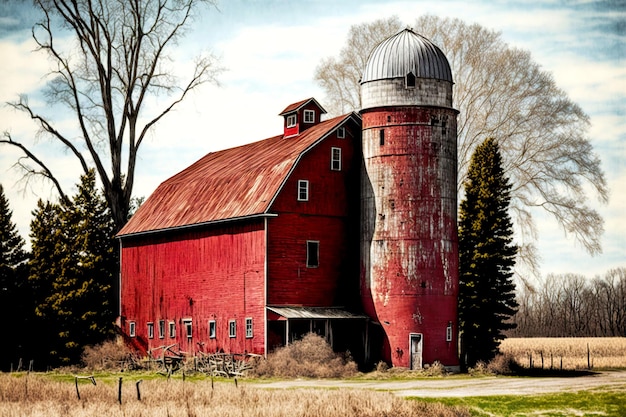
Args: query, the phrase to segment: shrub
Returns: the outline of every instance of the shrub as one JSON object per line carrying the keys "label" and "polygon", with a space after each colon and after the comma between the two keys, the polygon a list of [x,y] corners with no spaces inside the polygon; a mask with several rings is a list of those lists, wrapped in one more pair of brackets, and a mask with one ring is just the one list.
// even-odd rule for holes
{"label": "shrub", "polygon": [[310,333],[299,340],[277,350],[268,356],[266,360],[259,361],[254,370],[255,375],[269,377],[284,377],[293,378],[298,377],[321,378],[337,378],[353,376],[357,373],[357,366],[348,355],[335,353],[323,337]]}
{"label": "shrub", "polygon": [[84,366],[89,369],[98,371],[105,370],[119,370],[123,368],[126,363],[130,360],[132,354],[128,348],[123,343],[111,340],[94,346],[88,346],[84,348],[81,358]]}

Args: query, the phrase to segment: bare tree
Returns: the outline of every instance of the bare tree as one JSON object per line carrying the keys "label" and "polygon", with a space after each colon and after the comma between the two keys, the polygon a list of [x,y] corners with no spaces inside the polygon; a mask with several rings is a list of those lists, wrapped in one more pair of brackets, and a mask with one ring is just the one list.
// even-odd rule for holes
{"label": "bare tree", "polygon": [[[169,70],[170,54],[178,39],[183,35],[195,12],[202,3],[215,4],[209,0],[35,0],[36,4],[42,12],[42,20],[33,27],[33,37],[40,50],[44,50],[55,65],[44,93],[51,107],[62,106],[69,109],[75,119],[78,132],[63,130],[53,116],[38,112],[24,96],[9,105],[29,115],[43,134],[59,144],[77,159],[85,174],[91,167],[95,167],[118,231],[128,219],[139,149],[148,132],[191,91],[206,82],[215,82],[220,69],[214,56],[210,55],[197,58],[193,72],[186,81],[179,83]],[[6,130],[0,142],[20,148],[26,156],[17,162],[24,170],[26,176],[43,176],[53,181],[61,197],[65,199],[66,194],[54,174],[26,143],[13,138]],[[167,100],[152,114],[146,114],[146,102],[154,96],[166,96]],[[66,35],[70,34],[75,43],[68,46]]]}
{"label": "bare tree", "polygon": [[[424,16],[415,20],[415,30],[430,39],[442,49],[450,62],[455,83],[455,105],[460,111],[458,122],[459,188],[466,178],[469,161],[475,147],[488,137],[497,138],[503,157],[504,167],[513,184],[511,204],[512,216],[520,232],[518,262],[537,274],[539,258],[534,244],[538,233],[532,216],[542,210],[548,213],[591,254],[601,253],[600,238],[603,232],[603,219],[597,211],[588,205],[587,189],[593,190],[601,202],[608,202],[608,187],[598,158],[588,137],[589,117],[556,84],[551,74],[534,62],[529,52],[508,46],[498,33],[476,24],[469,25],[458,19]],[[401,29],[397,16],[351,27],[341,58],[326,58],[317,68],[315,78],[328,95],[328,101],[341,103],[340,111],[358,110],[358,80],[372,46]]]}

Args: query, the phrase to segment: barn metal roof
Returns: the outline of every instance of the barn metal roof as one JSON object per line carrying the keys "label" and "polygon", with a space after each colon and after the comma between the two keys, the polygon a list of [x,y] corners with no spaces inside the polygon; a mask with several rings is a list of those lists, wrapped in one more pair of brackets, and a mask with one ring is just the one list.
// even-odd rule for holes
{"label": "barn metal roof", "polygon": [[313,307],[279,306],[267,306],[268,310],[288,319],[365,319],[369,316],[355,314],[338,307]]}
{"label": "barn metal roof", "polygon": [[351,117],[359,118],[356,114],[351,113],[324,121],[306,130],[297,137],[285,138],[281,135],[245,145],[208,154],[187,168],[163,182],[141,206],[130,220],[118,234],[119,237],[175,229],[203,224],[250,217],[267,214],[272,202],[293,168],[304,153]]}
{"label": "barn metal roof", "polygon": [[361,83],[377,80],[404,77],[411,71],[418,78],[432,78],[452,82],[452,75],[449,63],[443,52],[429,40],[407,28],[382,42],[371,52],[362,76]]}
{"label": "barn metal roof", "polygon": [[313,98],[309,98],[296,103],[294,103],[288,106],[280,113],[279,112],[279,116],[282,116],[296,111],[308,104],[311,101],[315,103],[317,107],[321,110],[322,114],[323,114],[327,113],[325,109]]}

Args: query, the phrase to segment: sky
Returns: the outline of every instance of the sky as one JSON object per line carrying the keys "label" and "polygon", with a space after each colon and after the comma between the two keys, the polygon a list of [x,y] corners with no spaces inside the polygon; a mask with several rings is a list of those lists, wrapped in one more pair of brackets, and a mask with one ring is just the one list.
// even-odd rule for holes
{"label": "sky", "polygon": [[[611,193],[609,203],[605,205],[593,198],[589,202],[605,219],[605,232],[602,238],[603,253],[592,257],[570,236],[546,216],[536,216],[539,232],[537,244],[541,258],[541,275],[574,273],[592,277],[605,274],[611,268],[626,267],[626,197],[623,193],[626,177],[626,1],[493,0],[385,1],[363,0],[222,0],[216,8],[204,7],[176,49],[173,63],[176,74],[185,74],[197,53],[209,52],[219,57],[224,71],[219,77],[219,86],[204,84],[161,122],[142,146],[137,168],[134,195],[147,197],[160,183],[210,152],[264,139],[282,132],[282,119],[278,115],[288,104],[313,96],[324,106],[324,93],[312,78],[320,59],[338,54],[344,43],[350,26],[396,15],[408,26],[423,14],[455,18],[501,32],[503,40],[511,46],[529,50],[534,61],[553,75],[559,87],[591,117],[589,136],[602,164]],[[49,111],[40,93],[50,64],[46,57],[36,50],[30,31],[37,17],[30,1],[0,0],[0,103],[17,100],[20,94],[28,95],[30,105]],[[0,179],[20,233],[28,242],[29,226],[37,199],[54,200],[57,196],[49,183],[20,181],[21,174],[12,166],[21,155],[16,148],[0,145]],[[79,181],[80,169],[72,157],[45,139],[36,135],[36,128],[26,116],[2,105],[0,109],[0,132],[8,131],[16,139],[36,144],[36,149],[67,189]],[[72,126],[66,114],[53,114],[61,127]]]}

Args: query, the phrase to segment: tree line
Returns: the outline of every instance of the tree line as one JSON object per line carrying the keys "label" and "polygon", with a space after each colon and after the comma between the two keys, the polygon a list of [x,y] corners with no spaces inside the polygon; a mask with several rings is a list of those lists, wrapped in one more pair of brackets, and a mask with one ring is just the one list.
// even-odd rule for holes
{"label": "tree line", "polygon": [[20,359],[33,359],[36,368],[61,366],[78,362],[85,346],[98,343],[114,335],[114,322],[118,311],[117,289],[118,253],[114,238],[115,225],[102,193],[97,190],[94,169],[82,176],[75,195],[55,203],[39,200],[30,225],[31,253],[26,252],[24,239],[18,234],[3,188],[0,184],[0,232],[2,239],[0,254],[0,315],[10,318],[6,335],[0,347],[0,369],[5,370]]}
{"label": "tree line", "polygon": [[513,318],[516,328],[507,333],[511,337],[626,337],[626,268],[610,269],[604,276],[599,276],[590,280],[581,274],[549,274],[544,281],[535,287],[526,287],[519,290],[517,298],[520,307]]}

